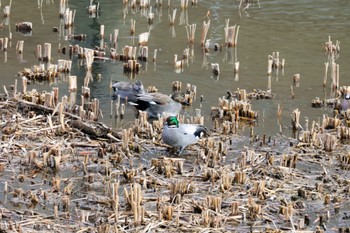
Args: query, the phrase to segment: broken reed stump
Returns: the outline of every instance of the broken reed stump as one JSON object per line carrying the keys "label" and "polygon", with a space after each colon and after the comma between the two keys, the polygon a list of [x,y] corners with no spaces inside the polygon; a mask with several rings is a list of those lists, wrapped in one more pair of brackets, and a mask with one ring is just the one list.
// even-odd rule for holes
{"label": "broken reed stump", "polygon": [[210,25],[210,20],[206,21],[208,22],[203,21],[202,30],[200,43],[202,47],[204,47],[207,35]]}
{"label": "broken reed stump", "polygon": [[235,75],[236,75],[240,72],[239,71],[240,62],[236,61],[234,64],[234,69],[233,70]]}
{"label": "broken reed stump", "polygon": [[4,38],[0,38],[0,51],[7,51],[9,39],[10,38],[6,37]]}
{"label": "broken reed stump", "polygon": [[285,65],[285,59],[280,59],[279,54],[279,52],[273,52],[272,55],[268,55],[267,75],[269,76],[271,75],[273,70],[284,69]]}
{"label": "broken reed stump", "polygon": [[137,73],[139,72],[142,65],[135,60],[131,59],[129,60],[125,63],[124,62],[123,67],[124,73]]}
{"label": "broken reed stump", "polygon": [[113,35],[110,35],[110,46],[112,50],[113,48],[116,52],[118,48],[118,41],[119,33],[119,29],[114,29],[114,31]]}
{"label": "broken reed stump", "polygon": [[89,15],[91,18],[95,18],[99,12],[100,10],[100,3],[98,2],[96,3],[92,0],[90,0],[90,3],[88,7],[87,7]]}
{"label": "broken reed stump", "polygon": [[172,12],[172,14],[169,14],[169,17],[170,25],[174,25],[175,23],[177,9],[173,9]]}
{"label": "broken reed stump", "polygon": [[255,99],[257,100],[262,99],[270,99],[274,98],[274,95],[271,90],[265,90],[255,89],[252,91],[248,93],[247,92],[245,89],[241,89],[237,88],[238,89],[232,92],[228,90],[227,93],[226,99],[230,100],[235,98],[240,100]]}
{"label": "broken reed stump", "polygon": [[125,47],[124,45],[123,52],[121,60],[126,61],[130,60],[134,60],[136,59],[136,55],[137,47],[130,46],[126,45]]}
{"label": "broken reed stump", "polygon": [[62,74],[67,74],[65,73],[70,72],[70,68],[71,62],[69,61],[61,61],[65,68],[61,69],[63,70],[58,70],[58,65],[52,64],[45,66],[45,64],[35,65],[33,67],[29,68],[24,68],[24,70],[20,71],[18,74],[19,77],[25,76],[28,80],[41,81],[49,81],[56,77],[57,77]]}
{"label": "broken reed stump", "polygon": [[324,76],[323,87],[325,87],[326,86],[328,74],[329,62],[325,62],[324,64],[325,66]]}
{"label": "broken reed stump", "polygon": [[239,29],[239,25],[229,26],[230,19],[225,19],[226,25],[224,29],[225,31],[225,46],[230,47],[235,47],[237,46],[238,36]]}
{"label": "broken reed stump", "polygon": [[218,76],[220,74],[220,70],[219,63],[211,63],[211,67],[212,73],[216,76]]}
{"label": "broken reed stump", "polygon": [[139,36],[139,46],[146,46],[148,43],[148,41],[150,33],[148,32],[144,32],[145,33],[141,33]]}
{"label": "broken reed stump", "polygon": [[6,18],[8,18],[10,16],[11,12],[11,6],[12,0],[10,0],[10,4],[4,7],[3,11],[5,19]]}
{"label": "broken reed stump", "polygon": [[180,81],[174,81],[172,84],[172,91],[175,92],[183,92],[185,95],[185,99],[189,105],[192,105],[193,101],[195,101],[197,96],[197,87],[194,85],[189,84],[191,83],[187,83],[185,92],[182,89],[182,82]]}
{"label": "broken reed stump", "polygon": [[69,34],[68,37],[69,40],[84,41],[86,40],[87,36],[86,34]]}
{"label": "broken reed stump", "polygon": [[44,46],[43,59],[44,62],[51,62],[51,43],[44,43]]}
{"label": "broken reed stump", "polygon": [[341,120],[335,117],[336,118],[329,117],[325,115],[323,115],[322,126],[325,129],[335,129],[340,126],[341,122]]}
{"label": "broken reed stump", "polygon": [[148,18],[148,22],[150,25],[153,24],[154,16],[154,12],[152,12],[152,7],[149,7]]}
{"label": "broken reed stump", "polygon": [[246,121],[250,122],[254,122],[257,121],[258,115],[259,114],[251,109],[251,105],[248,100],[245,90],[241,90],[241,92],[237,97],[232,99],[228,99],[224,97],[223,98],[219,98],[219,105],[211,108],[211,115],[214,120],[216,118],[221,119],[225,119],[231,122]]}
{"label": "broken reed stump", "polygon": [[320,108],[324,106],[323,100],[322,102],[319,97],[316,97],[316,98],[312,100],[311,105],[311,107],[316,108]]}
{"label": "broken reed stump", "polygon": [[292,120],[291,119],[292,123],[292,127],[293,131],[297,131],[302,129],[302,127],[300,123],[300,111],[298,109],[294,109],[296,110],[293,110],[291,114]]}
{"label": "broken reed stump", "polygon": [[300,82],[301,78],[300,73],[295,73],[297,74],[294,74],[292,78],[293,80],[293,84],[298,87],[299,87]]}
{"label": "broken reed stump", "polygon": [[336,146],[338,141],[336,137],[337,136],[332,135],[328,133],[325,134],[324,143],[324,150],[328,152],[330,152],[334,150]]}
{"label": "broken reed stump", "polygon": [[64,21],[64,26],[65,28],[69,28],[73,27],[75,17],[76,9],[72,10],[67,7],[65,10],[63,17]]}
{"label": "broken reed stump", "polygon": [[337,56],[340,52],[340,41],[336,40],[336,43],[334,44],[331,39],[331,36],[328,36],[328,41],[325,42],[323,46],[323,48],[326,54],[330,57],[337,58]]}
{"label": "broken reed stump", "polygon": [[[100,124],[93,126],[89,126],[87,122],[83,123],[81,120],[85,120],[92,116],[92,119],[96,121],[100,115],[99,113],[100,111],[98,102],[97,98],[87,104],[90,105],[87,110],[82,110],[88,106],[83,106],[78,116],[73,113],[66,111],[72,111],[77,108],[74,106],[68,106],[68,97],[64,96],[62,99],[62,102],[58,102],[58,88],[53,88],[52,93],[48,93],[40,94],[35,91],[27,92],[24,84],[24,87],[22,97],[23,99],[19,100],[20,103],[29,107],[34,111],[41,112],[50,112],[54,113],[57,112],[57,109],[60,105],[61,121],[64,114],[65,115],[76,120],[69,121],[70,126],[81,130],[92,137],[108,137],[108,133],[115,137],[120,138],[120,136],[109,128],[102,124]],[[23,82],[26,83],[26,80],[24,76]]]}
{"label": "broken reed stump", "polygon": [[339,88],[339,64],[336,64],[334,60],[332,60],[330,64],[331,69],[330,73],[331,71],[331,87],[334,91],[335,90]]}
{"label": "broken reed stump", "polygon": [[148,57],[148,46],[141,46],[139,47],[138,60],[143,61],[147,61]]}
{"label": "broken reed stump", "polygon": [[193,44],[194,42],[196,28],[196,24],[192,24],[188,26],[186,26],[187,38],[188,45],[189,44]]}

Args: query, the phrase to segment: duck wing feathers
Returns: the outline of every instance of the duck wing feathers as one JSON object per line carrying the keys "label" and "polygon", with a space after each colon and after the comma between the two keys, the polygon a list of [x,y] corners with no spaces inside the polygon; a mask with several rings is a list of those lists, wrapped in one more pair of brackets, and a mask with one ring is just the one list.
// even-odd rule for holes
{"label": "duck wing feathers", "polygon": [[123,99],[128,98],[129,101],[135,101],[137,97],[138,94],[143,94],[144,92],[144,88],[141,81],[137,80],[134,84],[129,82],[124,81],[120,81],[113,84],[112,87],[114,91],[114,97],[121,96],[119,97]]}
{"label": "duck wing feathers", "polygon": [[140,101],[149,102],[147,103],[153,104],[162,105],[170,103],[173,101],[170,96],[166,95],[162,93],[158,93],[159,92],[155,93],[150,93],[139,95],[138,96],[137,100]]}

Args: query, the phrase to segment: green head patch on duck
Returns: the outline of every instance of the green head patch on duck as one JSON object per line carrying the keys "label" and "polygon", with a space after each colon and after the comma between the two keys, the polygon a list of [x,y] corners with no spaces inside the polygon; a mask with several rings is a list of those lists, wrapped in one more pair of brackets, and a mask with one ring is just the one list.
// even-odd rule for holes
{"label": "green head patch on duck", "polygon": [[166,124],[170,127],[179,127],[179,122],[176,116],[169,116],[166,121]]}

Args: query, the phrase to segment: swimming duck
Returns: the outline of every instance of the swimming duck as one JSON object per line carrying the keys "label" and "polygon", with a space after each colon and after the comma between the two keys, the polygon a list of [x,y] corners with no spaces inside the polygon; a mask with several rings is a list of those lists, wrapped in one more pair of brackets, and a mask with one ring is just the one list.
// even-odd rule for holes
{"label": "swimming duck", "polygon": [[158,92],[152,93],[145,93],[137,95],[136,101],[130,102],[130,104],[135,106],[136,109],[142,111],[147,111],[148,117],[152,118],[156,118],[164,113],[171,115],[177,115],[181,110],[183,105],[189,105],[185,99],[185,95],[180,92],[176,92],[169,96],[165,94]]}
{"label": "swimming duck", "polygon": [[146,93],[145,92],[144,87],[141,81],[139,80],[138,80],[134,83],[132,83],[124,81],[119,81],[113,84],[112,87],[114,92],[113,97],[115,98],[119,97],[117,96],[119,95],[121,99],[126,99],[131,102],[136,101],[137,97],[137,95]]}
{"label": "swimming duck", "polygon": [[201,137],[206,135],[207,134],[207,130],[204,126],[197,124],[179,124],[179,122],[176,116],[169,116],[166,120],[166,122],[163,128],[162,137],[163,142],[173,147],[177,147],[181,148],[178,154],[179,156],[187,146],[196,143]]}

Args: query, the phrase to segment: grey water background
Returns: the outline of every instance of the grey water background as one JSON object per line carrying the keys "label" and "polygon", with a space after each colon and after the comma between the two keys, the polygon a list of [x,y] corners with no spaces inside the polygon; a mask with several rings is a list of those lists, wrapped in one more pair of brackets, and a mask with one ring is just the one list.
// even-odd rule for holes
{"label": "grey water background", "polygon": [[[64,29],[54,33],[52,27],[60,27],[59,8],[59,1],[42,1],[12,1],[11,16],[3,19],[0,37],[6,37],[12,33],[9,51],[0,53],[1,85],[14,85],[14,78],[20,80],[17,73],[25,68],[29,68],[39,63],[33,54],[36,44],[52,43],[52,63],[56,63],[58,59],[69,59],[69,56],[58,52],[56,48],[77,44],[82,47],[92,48],[100,44],[99,32],[101,24],[105,26],[105,41],[109,46],[109,36],[115,29],[119,29],[119,54],[125,45],[138,46],[138,34],[149,31],[149,61],[144,63],[141,71],[131,78],[142,80],[145,86],[154,85],[163,93],[171,93],[172,81],[180,80],[185,87],[187,83],[197,86],[197,95],[205,97],[202,103],[197,99],[191,108],[184,110],[188,114],[193,114],[195,108],[200,108],[210,128],[210,108],[218,105],[218,98],[226,95],[226,90],[246,89],[248,93],[255,89],[268,90],[267,57],[275,51],[280,52],[280,58],[285,59],[286,63],[284,70],[275,70],[271,77],[271,89],[275,96],[269,100],[252,100],[252,109],[260,113],[258,122],[253,131],[258,134],[274,135],[279,132],[281,124],[285,134],[290,137],[291,113],[297,107],[301,112],[301,124],[306,116],[311,121],[320,121],[323,114],[332,115],[332,109],[327,108],[317,109],[311,108],[311,101],[317,97],[324,98],[330,96],[330,78],[325,89],[322,87],[324,72],[324,63],[328,59],[321,49],[330,35],[333,42],[340,41],[341,49],[340,56],[336,61],[340,68],[340,85],[349,85],[349,45],[350,2],[345,0],[331,1],[326,0],[290,1],[285,0],[263,1],[244,1],[239,9],[239,1],[198,1],[197,6],[190,6],[186,9],[181,9],[179,1],[164,1],[161,8],[155,7],[155,1],[151,1],[152,10],[155,14],[153,25],[148,23],[147,13],[150,9],[142,10],[123,6],[122,1],[99,1],[101,10],[95,17],[89,15],[87,9],[89,1],[70,1],[68,7],[77,10],[74,25],[70,30]],[[114,128],[127,127],[135,116],[132,108],[128,107],[125,117],[121,120],[110,116],[110,80],[130,80],[131,76],[123,75],[123,62],[97,61],[93,63],[92,74],[94,79],[90,84],[92,98],[99,98],[103,112],[103,122]],[[206,38],[221,45],[225,42],[224,34],[225,20],[230,19],[230,26],[239,25],[238,45],[235,49],[223,47],[222,51],[211,51],[205,56],[200,45],[200,38],[203,21],[208,21],[206,14],[210,11],[210,27]],[[57,79],[52,82],[33,83],[29,88],[50,91],[53,86],[60,87],[60,96],[68,95],[68,84],[66,80]],[[193,49],[193,56],[181,72],[175,72],[173,62],[175,54],[181,55],[185,48]],[[78,98],[86,73],[86,68],[74,56],[71,75],[78,75]],[[15,31],[15,23],[29,21],[33,23],[33,31],[29,36]],[[197,24],[194,45],[188,45],[185,26],[192,24]],[[291,97],[292,75],[300,72],[301,80],[299,87],[294,86],[295,99]],[[24,51],[21,57],[15,53],[16,42],[24,39]],[[86,34],[86,41],[68,40],[68,34]],[[221,71],[219,77],[214,77],[211,71],[211,63],[219,63]],[[177,9],[175,25],[170,26],[168,15],[172,13],[172,9]],[[130,19],[136,20],[136,31],[134,37],[130,35]],[[240,61],[239,75],[235,76],[233,70],[234,61]],[[277,105],[283,106],[283,114],[277,122]],[[152,61],[154,48],[158,50],[156,62]],[[249,131],[246,126],[241,133],[248,135]],[[8,2],[2,1],[1,10]],[[102,78],[96,79],[99,73]]]}

